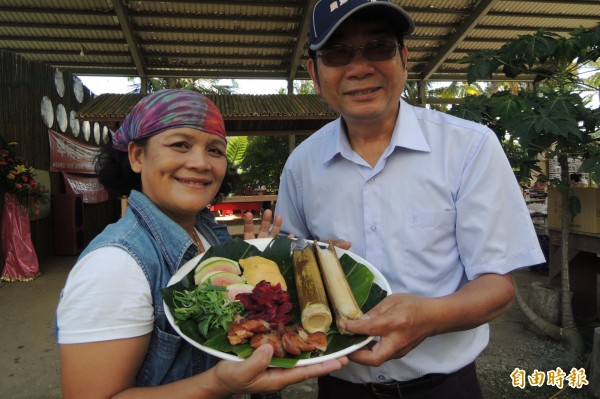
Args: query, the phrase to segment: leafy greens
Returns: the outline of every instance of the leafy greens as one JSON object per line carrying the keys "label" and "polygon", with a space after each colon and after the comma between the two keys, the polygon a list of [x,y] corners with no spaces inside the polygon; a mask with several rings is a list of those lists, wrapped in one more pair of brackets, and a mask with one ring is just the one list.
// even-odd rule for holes
{"label": "leafy greens", "polygon": [[216,328],[221,328],[226,330],[231,323],[235,314],[243,312],[243,305],[238,301],[229,299],[225,287],[209,286],[202,286],[190,291],[186,290],[173,292],[173,316],[178,321],[184,321],[190,318],[197,322],[199,332],[206,338],[209,330]]}

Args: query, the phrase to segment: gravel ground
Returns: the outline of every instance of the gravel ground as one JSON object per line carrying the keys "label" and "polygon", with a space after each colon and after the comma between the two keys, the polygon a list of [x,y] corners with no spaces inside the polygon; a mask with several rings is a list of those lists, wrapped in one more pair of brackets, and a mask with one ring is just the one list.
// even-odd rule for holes
{"label": "gravel ground", "polygon": [[[70,268],[75,261],[75,257],[57,257],[44,262],[40,269],[43,275],[31,282],[0,283],[0,373],[0,399],[51,399],[60,398],[60,375],[57,350],[52,333],[52,320],[60,291]],[[562,391],[555,387],[546,384],[538,387],[528,385],[523,389],[513,387],[510,375],[516,367],[530,374],[533,370],[550,371],[560,367],[568,374],[573,367],[585,369],[588,381],[590,381],[590,368],[586,361],[575,359],[559,343],[540,336],[534,332],[521,311],[515,303],[506,313],[491,323],[491,338],[489,346],[479,358],[477,364],[485,398],[492,399],[523,398],[527,399],[570,398],[592,398],[588,388],[577,389],[567,388]],[[288,387],[283,392],[283,399],[316,399],[316,381],[310,380],[304,383]],[[515,279],[525,298],[532,282],[546,279],[526,269],[515,274]],[[600,324],[596,323],[581,328],[590,351],[593,328]]]}

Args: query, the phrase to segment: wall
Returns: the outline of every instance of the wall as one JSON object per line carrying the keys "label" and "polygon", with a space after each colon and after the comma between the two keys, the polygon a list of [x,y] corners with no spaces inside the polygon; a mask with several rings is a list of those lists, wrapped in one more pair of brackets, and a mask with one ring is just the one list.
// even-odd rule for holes
{"label": "wall", "polygon": [[[77,77],[47,65],[28,61],[22,57],[0,49],[0,134],[8,141],[15,141],[19,144],[16,149],[18,154],[22,156],[35,168],[41,170],[48,170],[50,158],[48,128],[88,144],[97,145],[93,132],[93,122],[90,130],[84,130],[84,121],[78,121],[70,114],[75,114],[81,107],[91,100],[92,95]],[[84,229],[87,243],[110,222],[118,215],[118,201],[108,201],[100,204],[85,204]],[[31,222],[32,239],[39,259],[42,260],[54,254],[52,238],[57,228],[51,224],[51,216]],[[61,174],[56,172],[50,172],[51,192],[55,194],[65,192],[64,185]],[[100,131],[106,130],[101,126]]]}

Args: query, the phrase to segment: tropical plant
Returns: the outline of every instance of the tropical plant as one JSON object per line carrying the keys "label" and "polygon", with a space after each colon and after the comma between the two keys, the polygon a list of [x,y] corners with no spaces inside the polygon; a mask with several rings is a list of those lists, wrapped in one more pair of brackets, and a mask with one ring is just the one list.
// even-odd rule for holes
{"label": "tropical plant", "polygon": [[[239,85],[235,80],[231,80],[231,85],[226,85],[221,83],[221,79],[202,79],[180,78],[148,78],[146,81],[146,91],[149,93],[155,92],[164,89],[184,89],[193,90],[205,94],[233,94]],[[142,83],[131,78],[132,81],[130,93],[140,93]]]}
{"label": "tropical plant", "polygon": [[438,111],[447,112],[450,108],[452,103],[460,103],[462,98],[468,95],[482,94],[483,90],[478,84],[469,84],[462,82],[450,82],[452,83],[428,81],[424,82],[408,81],[405,84],[402,97],[410,103],[417,104],[421,103],[421,89],[420,85],[424,85],[424,89],[427,99],[427,107]]}
{"label": "tropical plant", "polygon": [[248,138],[245,136],[233,136],[228,138],[228,142],[226,152],[227,162],[235,168],[238,168],[244,158],[248,144]]}
{"label": "tropical plant", "polygon": [[289,152],[288,136],[255,136],[250,138],[245,156],[240,166],[243,171],[241,175],[242,180],[246,186],[255,187],[266,186],[268,190],[278,189],[281,173]]}
{"label": "tropical plant", "polygon": [[[312,80],[302,80],[300,81],[294,81],[293,86],[293,94],[301,95],[304,94],[315,94],[314,84]],[[286,88],[281,88],[278,90],[278,94],[288,94]]]}
{"label": "tropical plant", "polygon": [[600,171],[600,149],[598,141],[598,129],[600,125],[600,112],[598,108],[585,107],[583,94],[591,89],[580,75],[581,68],[596,63],[600,56],[600,29],[575,29],[567,38],[541,30],[534,34],[523,36],[503,46],[496,52],[484,51],[470,54],[461,61],[468,64],[468,79],[470,83],[479,80],[491,80],[492,74],[500,69],[507,78],[516,80],[526,75],[533,78],[533,91],[519,87],[516,93],[509,90],[501,90],[489,96],[468,97],[463,105],[453,107],[451,113],[486,124],[501,138],[518,143],[531,159],[544,152],[550,157],[557,156],[562,172],[561,179],[550,182],[559,188],[562,195],[562,258],[561,262],[562,310],[562,326],[556,326],[541,319],[527,305],[517,292],[518,303],[534,324],[548,335],[567,344],[569,348],[579,355],[583,353],[583,342],[576,325],[571,306],[568,261],[569,214],[568,209],[568,185],[569,181],[568,158],[583,155],[586,159],[581,167],[590,172]]}

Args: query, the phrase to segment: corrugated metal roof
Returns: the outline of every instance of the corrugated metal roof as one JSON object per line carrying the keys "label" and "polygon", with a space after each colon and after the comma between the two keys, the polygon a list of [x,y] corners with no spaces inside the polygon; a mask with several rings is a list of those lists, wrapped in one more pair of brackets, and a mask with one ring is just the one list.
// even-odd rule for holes
{"label": "corrugated metal roof", "polygon": [[[306,33],[308,29],[308,11],[315,0],[236,0],[174,1],[152,0],[134,1],[106,0],[4,0],[0,6],[0,48],[19,54],[29,60],[48,64],[77,75],[94,75],[162,77],[307,79],[306,62]],[[464,80],[467,65],[444,61],[460,59],[470,51],[487,49],[494,50],[521,35],[534,33],[539,27],[563,35],[578,27],[594,28],[600,21],[600,0],[404,0],[398,2],[414,17],[417,31],[405,41],[409,48],[409,80]]]}
{"label": "corrugated metal roof", "polygon": [[[317,95],[230,95],[208,94],[208,96],[221,111],[224,119],[228,135],[264,135],[287,134],[310,134],[317,130],[326,123],[337,118],[338,114],[334,111]],[[132,108],[145,94],[103,94],[96,97],[79,110],[77,116],[80,120],[114,122],[121,122]]]}

